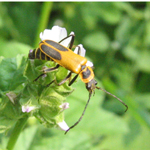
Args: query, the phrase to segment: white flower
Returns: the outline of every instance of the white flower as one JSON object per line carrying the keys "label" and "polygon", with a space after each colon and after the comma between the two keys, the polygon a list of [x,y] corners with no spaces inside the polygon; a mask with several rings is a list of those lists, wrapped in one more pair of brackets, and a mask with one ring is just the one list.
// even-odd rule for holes
{"label": "white flower", "polygon": [[[43,41],[44,40],[52,40],[56,42],[59,42],[63,39],[68,36],[67,34],[67,30],[64,28],[57,26],[53,26],[52,29],[45,29],[43,33],[41,31],[40,35],[40,39]],[[60,43],[62,44],[62,45],[66,47],[68,47],[68,46],[70,43],[72,37],[71,36]],[[71,31],[70,36],[71,34],[74,35],[74,32],[72,32]]]}
{"label": "white flower", "polygon": [[[67,35],[67,30],[66,29],[58,26],[53,26],[52,29],[46,29],[43,32],[40,33],[40,37],[43,42],[43,40],[52,40],[56,42],[60,42],[61,40],[63,40],[61,43],[63,46],[68,47],[71,41],[72,36],[70,36],[69,38],[66,38],[68,35]],[[78,54],[79,53],[79,55],[81,55],[82,57],[85,57],[86,50],[84,48],[82,44],[80,44],[75,48],[74,53]],[[86,66],[90,66],[90,67],[93,67],[93,63],[89,61],[87,61]],[[70,35],[74,35],[74,32],[71,32]],[[78,52],[78,49],[80,49],[80,51]],[[65,40],[62,39],[66,38]]]}
{"label": "white flower", "polygon": [[22,112],[27,112],[28,113],[35,109],[37,108],[35,106],[31,106],[27,105],[28,106],[23,105],[22,108]]}
{"label": "white flower", "polygon": [[62,130],[67,131],[69,128],[65,121],[61,121],[63,122],[59,122],[58,125]]}

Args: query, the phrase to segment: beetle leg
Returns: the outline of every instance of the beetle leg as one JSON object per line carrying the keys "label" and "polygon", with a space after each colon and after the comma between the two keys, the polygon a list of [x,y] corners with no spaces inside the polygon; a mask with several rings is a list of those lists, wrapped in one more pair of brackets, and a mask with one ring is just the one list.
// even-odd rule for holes
{"label": "beetle leg", "polygon": [[34,80],[33,82],[37,81],[39,78],[45,75],[45,73],[44,73],[40,75],[35,79]]}
{"label": "beetle leg", "polygon": [[56,80],[51,81],[48,85],[47,83],[46,87],[50,86],[53,82],[56,82]]}
{"label": "beetle leg", "polygon": [[57,84],[59,86],[63,84],[69,79],[71,78],[72,72],[70,72],[66,77],[66,78],[61,81],[62,82],[57,83],[56,79],[55,79],[45,86],[47,86],[47,87],[53,83],[54,81],[56,85]]}
{"label": "beetle leg", "polygon": [[74,83],[78,76],[78,74],[69,82],[69,86],[70,86]]}
{"label": "beetle leg", "polygon": [[67,77],[60,82],[56,84],[59,86],[63,84],[69,79],[71,78],[72,72],[71,72],[66,76]]}
{"label": "beetle leg", "polygon": [[69,49],[72,49],[74,41],[74,39],[75,35],[74,34],[69,36],[72,36],[72,38],[70,42]]}
{"label": "beetle leg", "polygon": [[60,41],[57,43],[60,43],[66,39],[70,37],[72,37],[69,45],[69,49],[71,49],[73,47],[74,39],[75,35],[74,34],[70,34],[70,35],[64,38]]}
{"label": "beetle leg", "polygon": [[55,67],[51,68],[44,69],[42,74],[37,77],[34,81],[36,81],[41,77],[45,75],[46,73],[51,72],[57,69],[60,65],[58,63]]}
{"label": "beetle leg", "polygon": [[78,77],[78,73],[72,80],[70,80],[71,78],[72,72],[70,72],[65,79],[64,79],[59,83],[55,83],[59,86],[63,84],[69,79],[69,84],[67,85],[71,86],[77,78]]}
{"label": "beetle leg", "polygon": [[77,52],[78,53],[76,54],[81,55],[81,51],[80,46],[76,46],[77,49],[78,47]]}
{"label": "beetle leg", "polygon": [[43,70],[44,74],[48,73],[49,72],[55,71],[60,65],[58,63],[56,66],[52,68],[48,68]]}
{"label": "beetle leg", "polygon": [[71,78],[72,72],[71,72],[66,76],[67,77],[60,82],[58,84],[56,80],[54,80],[47,85],[47,87],[50,85],[55,81],[55,83],[59,86],[63,84],[68,80],[69,80],[69,84],[67,85],[71,86],[77,78],[78,77],[78,73],[72,80],[70,80]]}
{"label": "beetle leg", "polygon": [[78,47],[77,45],[74,51],[74,53],[75,53],[83,57],[85,57],[86,50],[84,49],[82,44],[79,44]]}

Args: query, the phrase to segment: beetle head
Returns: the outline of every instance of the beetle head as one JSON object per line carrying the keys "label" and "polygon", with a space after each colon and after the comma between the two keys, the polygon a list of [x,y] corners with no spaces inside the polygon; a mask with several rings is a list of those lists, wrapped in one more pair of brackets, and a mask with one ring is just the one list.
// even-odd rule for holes
{"label": "beetle head", "polygon": [[94,79],[93,78],[90,82],[86,83],[86,89],[90,92],[88,93],[93,93],[96,87],[97,88],[96,84],[97,86],[97,81]]}

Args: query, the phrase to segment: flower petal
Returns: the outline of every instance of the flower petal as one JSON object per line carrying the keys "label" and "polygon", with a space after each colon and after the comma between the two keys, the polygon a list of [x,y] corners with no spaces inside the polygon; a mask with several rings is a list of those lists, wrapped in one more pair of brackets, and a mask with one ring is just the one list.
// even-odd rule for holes
{"label": "flower petal", "polygon": [[86,66],[88,66],[93,67],[93,63],[91,61],[87,61]]}
{"label": "flower petal", "polygon": [[[62,45],[66,47],[68,47],[70,44],[72,37],[73,36],[71,36],[67,38],[61,42]],[[75,32],[72,32],[69,34],[75,36],[74,33]],[[67,37],[67,36],[66,35],[66,37]],[[64,38],[65,38],[65,37],[64,36]]]}
{"label": "flower petal", "polygon": [[37,108],[34,106],[27,106],[29,105],[25,106],[23,104],[22,108],[22,112],[27,112],[28,113],[33,110]]}
{"label": "flower petal", "polygon": [[45,29],[43,33],[41,31],[40,36],[40,37],[42,41],[45,40],[52,40],[56,42],[59,42],[60,41],[67,36],[67,32],[66,29],[58,26],[53,26],[52,29]]}
{"label": "flower petal", "polygon": [[62,130],[67,131],[69,128],[65,121],[61,121],[63,122],[59,122],[58,125]]}
{"label": "flower petal", "polygon": [[[63,46],[68,47],[71,41],[72,37],[73,36],[71,36],[67,38],[66,38],[67,36],[67,30],[64,28],[57,26],[53,26],[52,29],[46,29],[42,32],[40,34],[40,38],[42,41],[45,40],[52,40],[56,42],[61,42],[59,41],[63,40],[61,43]],[[74,32],[71,32],[70,35],[74,35]],[[65,37],[66,39],[64,39]]]}
{"label": "flower petal", "polygon": [[67,103],[63,103],[62,105],[58,106],[64,110],[69,108],[69,103],[65,102]]}
{"label": "flower petal", "polygon": [[[80,56],[85,57],[86,50],[84,49],[82,44],[80,44],[75,48],[74,53],[78,54],[79,53]],[[81,50],[78,52],[79,48]]]}

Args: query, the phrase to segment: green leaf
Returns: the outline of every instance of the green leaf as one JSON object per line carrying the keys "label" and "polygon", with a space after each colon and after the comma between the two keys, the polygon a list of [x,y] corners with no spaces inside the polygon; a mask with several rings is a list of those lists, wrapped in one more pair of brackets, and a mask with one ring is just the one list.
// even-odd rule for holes
{"label": "green leaf", "polygon": [[150,54],[149,50],[145,50],[141,51],[141,52],[137,60],[136,59],[137,66],[140,71],[149,72],[150,72],[150,66],[149,68],[150,64]]}
{"label": "green leaf", "polygon": [[13,148],[16,150],[20,150],[18,149],[22,150],[26,150],[30,148],[34,139],[35,138],[38,126],[32,126],[28,128],[23,131],[20,135],[17,142],[16,143],[15,147]]}
{"label": "green leaf", "polygon": [[2,99],[1,103],[0,104],[0,132],[4,132],[9,130],[7,129],[10,129],[14,124],[19,119],[20,115],[19,105],[17,103],[15,104],[10,101],[7,96],[3,96]]}
{"label": "green leaf", "polygon": [[[77,133],[73,132],[72,133],[66,136],[62,134],[60,135],[47,138],[44,138],[41,140],[35,145],[30,148],[33,150],[38,150],[43,149],[41,150],[51,149],[56,150],[61,149],[59,150],[68,149],[80,149],[78,150],[89,149],[91,147],[92,143],[93,142],[89,143],[89,142],[91,138],[90,136],[85,133],[81,132],[79,133],[78,131]],[[79,135],[80,133],[80,137]]]}
{"label": "green leaf", "polygon": [[141,106],[142,104],[142,107],[149,109],[150,109],[150,100],[149,102],[150,97],[150,93],[136,93],[135,96],[136,101],[138,101]]}
{"label": "green leaf", "polygon": [[6,41],[2,39],[0,39],[0,43],[1,47],[0,56],[3,56],[9,58],[7,57],[11,58],[9,57],[14,57],[19,54],[23,54],[28,55],[29,51],[31,48],[31,47],[25,44],[17,42],[18,41]]}
{"label": "green leaf", "polygon": [[115,7],[114,3],[98,3],[95,2],[91,3],[84,3],[82,8],[82,12],[85,18],[89,17],[89,23],[92,24],[90,23],[91,19],[95,19],[92,21],[97,21],[101,19],[102,21],[102,19],[107,23],[111,24],[115,24],[119,22],[121,17],[121,11],[116,7]]}
{"label": "green leaf", "polygon": [[25,62],[25,58],[24,57],[20,55],[18,58],[18,60],[15,58],[6,58],[1,61],[0,66],[0,84],[1,82],[0,87],[1,91],[16,90],[14,89],[21,85],[25,80],[25,78],[23,76],[23,71]]}
{"label": "green leaf", "polygon": [[83,43],[86,45],[90,48],[91,48],[91,50],[95,51],[99,51],[103,52],[107,51],[107,50],[109,47],[109,39],[106,33],[102,32],[94,32],[96,33],[92,33],[88,35],[83,39]]}
{"label": "green leaf", "polygon": [[99,9],[100,9],[101,16],[107,23],[111,24],[115,24],[119,22],[121,18],[122,14],[120,10],[116,7],[115,6],[113,2],[111,3],[101,3],[102,5],[101,4]]}
{"label": "green leaf", "polygon": [[126,16],[124,16],[124,17],[117,27],[116,26],[116,30],[114,34],[116,35],[114,35],[117,42],[118,40],[120,44],[124,44],[124,43],[128,42],[129,38],[131,35],[132,27],[134,23],[135,25],[135,21],[133,19],[133,21],[129,18]]}
{"label": "green leaf", "polygon": [[[68,132],[77,132],[77,130],[80,130],[86,132],[86,133],[96,135],[97,133],[102,134],[109,134],[118,133],[123,132],[121,133],[126,133],[128,130],[126,123],[120,118],[116,115],[113,114],[106,111],[101,108],[102,101],[104,100],[104,95],[105,93],[101,91],[95,90],[95,95],[91,97],[91,99],[84,116],[83,117],[79,124],[71,130]],[[70,104],[70,109],[67,109],[65,112],[66,119],[65,120],[68,124],[72,125],[78,120],[82,113],[86,103],[87,102],[89,93],[88,92],[85,88],[84,84],[80,82],[78,82],[75,87],[76,87],[76,90],[67,98],[67,102],[68,100]]]}
{"label": "green leaf", "polygon": [[[143,149],[146,150],[150,149],[149,141],[150,135],[149,129],[148,129],[144,127],[140,126],[141,128],[141,129],[134,124],[136,123],[132,121],[133,124],[131,125],[134,127],[134,131],[133,132],[132,127],[129,133],[125,135],[119,134],[117,135],[115,134],[108,137],[101,143],[100,142],[99,147],[103,148],[104,149],[121,150],[119,149],[124,150],[131,150],[135,149],[139,150]],[[139,132],[140,131],[142,132]]]}

